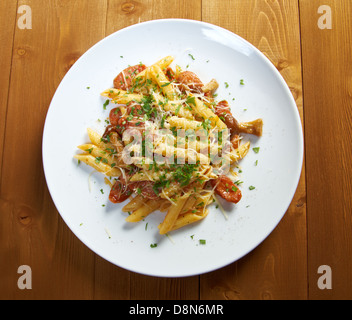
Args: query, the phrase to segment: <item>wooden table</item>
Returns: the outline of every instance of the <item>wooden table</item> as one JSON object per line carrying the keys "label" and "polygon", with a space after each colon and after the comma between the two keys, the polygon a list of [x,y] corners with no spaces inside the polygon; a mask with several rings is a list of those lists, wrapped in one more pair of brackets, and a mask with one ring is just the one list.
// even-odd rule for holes
{"label": "wooden table", "polygon": [[[352,1],[348,0],[146,0],[133,1],[105,0],[48,1],[39,0],[2,0],[0,4],[0,139],[0,192],[0,299],[155,299],[348,299],[352,298],[352,165],[352,123]],[[274,231],[260,246],[240,260],[220,270],[199,276],[174,279],[144,276],[118,268],[96,255],[77,239],[62,220],[52,201],[45,182],[41,157],[41,142],[45,116],[56,88],[73,63],[89,48],[104,37],[124,27],[144,21],[161,18],[182,18],[206,21],[228,29],[246,39],[263,52],[279,70],[289,85],[300,113],[305,135],[305,157],[301,179],[292,203],[283,219]],[[16,283],[21,275],[17,269],[22,265],[29,265],[32,271],[32,289],[21,290]],[[319,288],[320,277],[332,275],[331,289]],[[33,21],[24,21],[24,6],[29,5]],[[329,7],[333,24],[329,25]]]}

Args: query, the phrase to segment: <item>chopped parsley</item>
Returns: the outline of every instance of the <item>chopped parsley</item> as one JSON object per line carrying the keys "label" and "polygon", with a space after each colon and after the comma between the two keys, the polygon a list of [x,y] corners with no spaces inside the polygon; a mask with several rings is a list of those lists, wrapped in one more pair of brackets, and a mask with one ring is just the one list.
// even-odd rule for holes
{"label": "chopped parsley", "polygon": [[207,119],[202,122],[202,127],[206,130],[208,131],[211,130],[211,120],[209,119]]}
{"label": "chopped parsley", "polygon": [[155,244],[150,244],[150,247],[153,248],[157,247],[157,243],[153,243]]}
{"label": "chopped parsley", "polygon": [[260,147],[254,147],[253,150],[255,153],[259,153]]}
{"label": "chopped parsley", "polygon": [[194,56],[191,54],[187,54],[192,58],[190,59],[195,60]]}
{"label": "chopped parsley", "polygon": [[206,244],[206,240],[204,239],[199,239],[199,244],[204,245]]}
{"label": "chopped parsley", "polygon": [[188,105],[193,104],[195,106],[196,106],[195,97],[188,96],[186,99],[186,102]]}
{"label": "chopped parsley", "polygon": [[178,115],[179,112],[181,107],[181,104],[179,104],[176,109],[175,111],[175,115]]}
{"label": "chopped parsley", "polygon": [[249,186],[249,190],[254,190],[256,188],[253,186]]}

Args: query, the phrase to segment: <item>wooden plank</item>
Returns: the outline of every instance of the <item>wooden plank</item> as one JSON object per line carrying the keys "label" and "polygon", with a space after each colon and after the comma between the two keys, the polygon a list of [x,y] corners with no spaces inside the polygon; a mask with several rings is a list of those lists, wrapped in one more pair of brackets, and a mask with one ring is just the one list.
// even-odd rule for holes
{"label": "wooden plank", "polygon": [[[351,64],[352,50],[351,46],[352,40],[352,1],[338,1],[327,0],[320,4],[307,0],[300,0],[302,40],[302,52],[306,132],[307,187],[308,237],[308,247],[309,299],[352,299],[352,223],[351,219],[352,205],[352,169],[350,163],[352,156],[351,142],[352,124],[352,75]],[[332,272],[332,290],[319,288],[317,284],[320,276],[317,269],[324,264],[330,267]],[[331,7],[332,29],[320,29],[317,22],[326,12],[318,13],[318,8],[323,4]]]}
{"label": "wooden plank", "polygon": [[[1,225],[3,225],[1,246],[2,256],[7,266],[7,272],[1,275],[8,278],[6,292],[8,297],[15,299],[88,299],[94,297],[94,254],[78,240],[66,226],[56,211],[47,189],[42,168],[41,151],[42,131],[47,110],[53,95],[62,78],[75,61],[90,47],[104,36],[107,6],[107,0],[92,1],[78,0],[73,3],[69,1],[53,1],[19,0],[17,6],[28,5],[32,10],[32,29],[16,29],[15,34],[8,105],[3,161],[0,190],[1,194]],[[18,277],[17,268],[23,264],[31,266],[33,279],[32,290],[19,290],[16,285]],[[120,283],[129,280],[121,278]]]}
{"label": "wooden plank", "polygon": [[[201,299],[307,299],[306,221],[305,190],[305,170],[303,169],[301,179],[296,193],[291,205],[280,223],[274,231],[263,243],[247,256],[223,269],[201,276]],[[302,86],[301,73],[299,17],[298,0],[282,0],[270,1],[250,0],[246,1],[236,0],[221,1],[221,5],[210,0],[203,0],[202,20],[221,26],[232,31],[250,42],[265,54],[282,74],[289,86],[294,97],[303,122]]]}
{"label": "wooden plank", "polygon": [[0,45],[1,49],[0,54],[0,71],[1,69],[0,78],[0,139],[1,143],[0,152],[0,177],[1,175],[2,164],[3,148],[3,144],[5,129],[6,120],[7,104],[8,93],[10,76],[10,71],[12,58],[13,40],[16,23],[17,4],[16,1],[0,1],[0,21],[6,21],[0,29]]}
{"label": "wooden plank", "polygon": [[141,22],[158,19],[177,18],[201,20],[201,0],[194,0],[190,1],[184,0],[147,0],[139,1],[109,0],[108,16],[107,21],[107,34],[110,34],[118,30],[131,25]]}
{"label": "wooden plank", "polygon": [[[181,0],[154,0],[138,1],[118,1],[110,0],[109,3],[107,23],[107,35],[122,28],[140,22],[157,19],[166,18],[181,18],[201,20],[201,0],[192,1]],[[186,278],[175,279],[150,277],[141,275],[135,273],[131,273],[131,299],[198,299],[199,295],[199,281],[198,276]]]}

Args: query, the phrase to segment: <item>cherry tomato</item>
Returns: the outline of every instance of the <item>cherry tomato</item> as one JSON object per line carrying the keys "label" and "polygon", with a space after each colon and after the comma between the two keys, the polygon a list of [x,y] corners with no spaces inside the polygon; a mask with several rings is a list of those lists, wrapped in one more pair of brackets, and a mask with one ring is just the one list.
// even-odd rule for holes
{"label": "cherry tomato", "polygon": [[154,187],[154,182],[150,181],[140,181],[136,182],[133,182],[129,184],[129,187],[133,190],[138,194],[142,195],[142,197],[149,199],[157,199],[160,197],[154,192],[153,185]]}
{"label": "cherry tomato", "polygon": [[211,183],[214,188],[215,186],[215,192],[228,202],[237,203],[241,200],[242,196],[241,190],[234,184],[230,178],[224,175],[220,175],[216,180],[211,180]]}
{"label": "cherry tomato", "polygon": [[230,130],[231,136],[232,137],[239,132],[239,125],[237,121],[233,116],[231,112],[230,107],[227,101],[223,100],[218,103],[215,107],[215,113],[226,125]]}
{"label": "cherry tomato", "polygon": [[112,109],[109,114],[109,119],[110,123],[112,126],[116,126],[118,123],[118,122],[122,115],[121,111],[119,107]]}
{"label": "cherry tomato", "polygon": [[124,201],[129,198],[129,197],[132,193],[131,189],[126,185],[126,181],[122,178],[120,176],[120,179],[116,180],[116,181],[110,191],[109,198],[110,201],[114,203],[120,203]]}
{"label": "cherry tomato", "polygon": [[180,88],[182,91],[188,90],[200,92],[202,87],[203,87],[203,84],[196,74],[190,71],[184,71],[179,74],[177,78],[177,82],[181,83]]}
{"label": "cherry tomato", "polygon": [[139,65],[131,66],[125,69],[116,76],[114,80],[114,87],[117,89],[126,90],[131,89],[132,85],[132,81],[138,73],[142,72],[146,67],[146,66],[142,64],[137,64]]}

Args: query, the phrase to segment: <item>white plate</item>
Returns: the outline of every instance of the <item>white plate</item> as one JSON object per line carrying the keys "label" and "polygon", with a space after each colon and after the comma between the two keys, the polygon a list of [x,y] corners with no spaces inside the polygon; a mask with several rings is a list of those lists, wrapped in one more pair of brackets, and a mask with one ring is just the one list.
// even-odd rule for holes
{"label": "white plate", "polygon": [[[268,236],[280,221],[292,201],[300,177],[303,155],[303,139],[300,119],[295,102],[288,87],[279,73],[266,57],[250,44],[235,34],[214,25],[196,21],[173,19],[151,21],[131,26],[115,33],[102,40],[85,53],[72,67],[66,75],[55,93],[47,115],[43,137],[43,160],[46,179],[53,200],[64,221],[77,237],[97,254],[120,267],[143,274],[164,277],[179,277],[200,274],[220,268],[239,259],[252,250]],[[154,213],[138,224],[129,224],[125,222],[126,213],[121,212],[122,205],[111,204],[108,200],[109,188],[98,173],[91,175],[90,184],[88,177],[92,170],[82,162],[79,166],[72,156],[78,152],[75,146],[89,141],[86,131],[87,126],[102,131],[111,106],[104,110],[100,92],[110,87],[115,76],[125,67],[142,62],[148,66],[167,55],[173,55],[177,64],[198,74],[204,83],[214,78],[219,82],[218,99],[228,99],[234,115],[240,122],[263,117],[264,125],[263,136],[258,139],[250,136],[252,147],[260,147],[259,154],[251,150],[241,163],[242,199],[236,206],[226,205],[228,212],[227,221],[219,209],[212,206],[206,219],[197,224],[170,233],[170,238],[159,235],[157,225],[163,220],[163,214]],[[206,244],[200,244],[198,239],[206,239]],[[251,192],[248,186],[256,186]],[[156,242],[158,247],[149,247]],[[242,78],[245,85],[239,85]]]}

